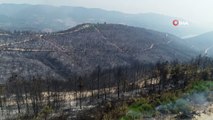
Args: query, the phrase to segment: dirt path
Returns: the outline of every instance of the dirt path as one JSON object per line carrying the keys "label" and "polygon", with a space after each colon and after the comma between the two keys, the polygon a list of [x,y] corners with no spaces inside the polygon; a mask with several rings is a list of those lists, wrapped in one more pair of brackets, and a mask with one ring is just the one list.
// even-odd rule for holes
{"label": "dirt path", "polygon": [[209,104],[205,110],[199,111],[198,110],[199,115],[195,115],[195,119],[194,117],[193,120],[213,120],[213,103]]}

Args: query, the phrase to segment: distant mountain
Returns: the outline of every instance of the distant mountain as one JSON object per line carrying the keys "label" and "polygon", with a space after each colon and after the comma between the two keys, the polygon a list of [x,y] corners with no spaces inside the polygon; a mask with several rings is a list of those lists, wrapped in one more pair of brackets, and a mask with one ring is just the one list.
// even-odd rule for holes
{"label": "distant mountain", "polygon": [[101,66],[103,68],[109,68],[117,66],[128,65],[134,64],[135,62],[152,63],[159,61],[169,61],[177,59],[181,61],[188,60],[197,54],[190,49],[184,46],[181,39],[170,34],[158,32],[146,29],[115,24],[82,24],[64,31],[52,33],[15,32],[0,35],[0,74],[2,80],[7,79],[11,73],[17,73],[24,76],[35,75],[42,75],[40,76],[53,75],[59,79],[68,79],[72,73],[87,73],[93,71],[97,66]]}
{"label": "distant mountain", "polygon": [[127,14],[119,12],[113,11],[108,11],[100,9],[93,9],[78,7],[67,7],[69,6],[58,7],[43,5],[12,4],[0,4],[0,28],[8,30],[23,30],[46,31],[58,31],[70,28],[83,23],[105,23],[103,22],[118,24],[124,24],[132,26],[141,27],[169,33],[176,35],[180,37],[197,34],[201,33],[202,29],[191,23],[187,26],[183,26],[175,27],[172,25],[172,21],[178,18],[157,14],[152,13],[140,14]]}
{"label": "distant mountain", "polygon": [[202,34],[198,36],[193,37],[188,39],[186,39],[187,45],[188,43],[188,46],[198,51],[200,51],[201,54],[211,56],[213,57],[213,32],[207,32],[209,33]]}

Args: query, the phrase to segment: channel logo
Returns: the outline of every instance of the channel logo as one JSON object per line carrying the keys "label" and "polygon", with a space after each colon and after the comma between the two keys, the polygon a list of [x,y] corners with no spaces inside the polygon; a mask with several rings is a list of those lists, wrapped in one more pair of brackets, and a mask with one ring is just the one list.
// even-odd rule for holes
{"label": "channel logo", "polygon": [[175,19],[175,20],[172,21],[173,26],[177,26],[175,27],[179,26],[183,26],[184,25],[185,26],[190,24],[186,21],[180,20]]}

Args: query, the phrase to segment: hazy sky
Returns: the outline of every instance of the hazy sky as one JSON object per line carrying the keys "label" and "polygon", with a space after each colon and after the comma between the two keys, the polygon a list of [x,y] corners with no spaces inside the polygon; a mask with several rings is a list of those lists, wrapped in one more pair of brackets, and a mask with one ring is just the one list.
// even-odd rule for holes
{"label": "hazy sky", "polygon": [[79,6],[91,8],[100,8],[110,10],[114,10],[129,13],[142,13],[147,12],[160,13],[166,15],[177,17],[181,17],[203,26],[208,26],[213,28],[213,13],[212,15],[213,9],[213,0],[0,0],[0,3],[21,3],[36,4],[45,4],[59,6],[65,5],[68,6]]}

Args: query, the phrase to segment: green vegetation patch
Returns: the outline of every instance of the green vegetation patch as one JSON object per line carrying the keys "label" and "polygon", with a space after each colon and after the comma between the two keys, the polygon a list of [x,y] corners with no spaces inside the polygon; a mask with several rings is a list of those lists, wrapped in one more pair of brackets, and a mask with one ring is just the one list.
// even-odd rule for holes
{"label": "green vegetation patch", "polygon": [[206,91],[213,91],[213,81],[198,81],[198,80],[190,84],[186,87],[188,93],[192,93]]}
{"label": "green vegetation patch", "polygon": [[128,111],[125,116],[120,119],[123,120],[132,120],[139,119],[143,117],[152,117],[154,115],[155,111],[155,109],[153,105],[147,102],[147,100],[146,100],[142,98],[143,99],[140,99],[136,102],[129,106]]}
{"label": "green vegetation patch", "polygon": [[[205,81],[201,80],[203,81],[194,81],[187,85],[185,89],[183,90],[168,91],[161,94],[160,96],[156,94],[151,95],[152,98],[149,97],[145,99],[143,98],[137,100],[132,104],[128,107],[128,111],[125,116],[124,116],[119,120],[135,120],[140,119],[146,117],[151,117],[158,113],[156,112],[158,111],[162,113],[171,113],[176,114],[181,112],[182,113],[186,113],[192,110],[191,106],[190,105],[187,100],[183,99],[178,99],[190,94],[202,92],[206,92],[210,94],[209,95],[208,99],[213,101],[213,95],[209,93],[211,92],[209,91],[213,91],[213,81]],[[154,98],[155,100],[151,102],[149,102],[149,101]],[[157,109],[154,108],[158,105]],[[157,97],[152,97],[154,96],[159,96]]]}

